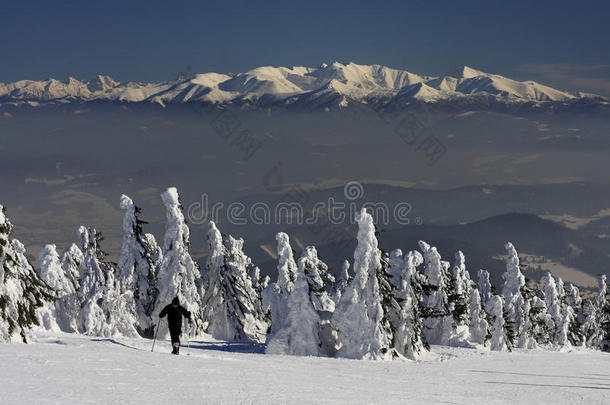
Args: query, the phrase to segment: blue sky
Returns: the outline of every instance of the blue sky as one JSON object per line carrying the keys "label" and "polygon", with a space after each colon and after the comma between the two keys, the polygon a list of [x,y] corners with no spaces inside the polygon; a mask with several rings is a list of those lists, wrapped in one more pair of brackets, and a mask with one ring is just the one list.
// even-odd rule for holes
{"label": "blue sky", "polygon": [[443,74],[462,64],[520,79],[532,79],[567,89],[584,89],[610,95],[610,38],[608,27],[609,1],[574,2],[537,0],[533,1],[331,1],[285,2],[273,1],[125,1],[81,2],[62,1],[44,2],[24,1],[2,4],[0,31],[0,82],[28,78],[34,79],[75,77],[88,78],[98,73],[107,74],[119,80],[168,80],[189,68],[194,72],[237,72],[263,65],[301,65],[314,66],[334,60],[367,64],[376,63],[426,74]]}

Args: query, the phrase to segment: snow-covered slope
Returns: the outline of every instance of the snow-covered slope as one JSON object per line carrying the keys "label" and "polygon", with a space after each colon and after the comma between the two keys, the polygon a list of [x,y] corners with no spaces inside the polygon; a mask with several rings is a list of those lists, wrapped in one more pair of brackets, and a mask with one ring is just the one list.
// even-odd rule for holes
{"label": "snow-covered slope", "polygon": [[536,351],[494,352],[433,346],[429,359],[421,362],[396,361],[392,362],[361,361],[257,354],[263,347],[203,339],[193,342],[190,348],[183,346],[181,356],[170,355],[170,342],[158,342],[154,353],[150,353],[151,341],[143,339],[112,340],[81,337],[74,335],[47,335],[28,345],[0,345],[0,388],[3,404],[46,404],[69,403],[107,404],[114,403],[137,404],[231,404],[235,403],[254,404],[323,404],[412,404],[433,403],[476,404],[480,403],[509,404],[573,403],[594,404],[608,403],[610,355],[606,353],[581,350],[566,352]]}
{"label": "snow-covered slope", "polygon": [[484,95],[506,102],[567,102],[582,99],[606,100],[596,95],[560,91],[532,81],[520,82],[499,75],[486,73],[467,67],[462,67],[449,74],[438,77],[422,76],[405,71],[378,65],[343,64],[336,62],[315,68],[301,67],[278,67],[264,66],[242,73],[228,75],[215,73],[198,74],[191,78],[160,83],[118,82],[106,76],[99,76],[86,82],[71,78],[64,82],[53,79],[42,81],[23,80],[8,84],[0,83],[0,104],[26,104],[82,102],[97,101],[146,102],[164,105],[175,103],[200,102],[219,104],[237,102],[248,102],[260,105],[329,105],[345,107],[352,103],[367,103],[372,100],[390,102],[397,99],[411,98],[427,102],[432,102],[457,98],[463,100],[474,95]]}

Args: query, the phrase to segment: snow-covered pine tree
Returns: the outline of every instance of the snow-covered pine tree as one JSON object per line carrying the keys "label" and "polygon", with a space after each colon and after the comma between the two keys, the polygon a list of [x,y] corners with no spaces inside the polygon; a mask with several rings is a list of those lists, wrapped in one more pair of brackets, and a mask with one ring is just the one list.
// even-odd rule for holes
{"label": "snow-covered pine tree", "polygon": [[562,277],[557,276],[555,280],[556,284],[556,288],[558,293],[558,299],[562,308],[567,303],[567,299],[564,281],[560,278]]}
{"label": "snow-covered pine tree", "polygon": [[600,328],[602,332],[602,338],[600,346],[602,350],[606,352],[610,352],[610,300],[606,299],[602,307],[601,314],[600,324]]}
{"label": "snow-covered pine tree", "polygon": [[537,345],[547,346],[553,342],[553,337],[555,329],[555,325],[552,318],[549,314],[544,300],[536,296],[529,299],[529,322],[531,326],[528,330],[535,341]]}
{"label": "snow-covered pine tree", "polygon": [[493,295],[489,298],[488,305],[489,316],[491,321],[490,326],[490,332],[491,336],[490,341],[490,349],[496,351],[502,351],[507,349],[505,330],[505,326],[503,304],[502,298],[497,295]]}
{"label": "snow-covered pine tree", "polygon": [[106,283],[107,274],[112,271],[111,263],[105,261],[106,253],[98,247],[97,242],[102,236],[93,229],[90,229],[84,226],[80,226],[77,231],[81,251],[83,252],[83,259],[81,263],[81,268],[79,272],[83,275],[77,292],[81,305],[86,302],[90,301],[96,290],[102,288]]}
{"label": "snow-covered pine tree", "polygon": [[335,307],[335,303],[332,298],[335,294],[335,277],[329,271],[328,267],[323,261],[319,259],[315,246],[307,246],[303,251],[297,263],[299,271],[304,273],[309,286],[312,302],[316,311],[320,311],[333,312]]}
{"label": "snow-covered pine tree", "polygon": [[69,332],[79,332],[80,320],[80,303],[78,299],[76,287],[74,283],[73,274],[67,275],[56,249],[56,245],[48,244],[41,249],[37,265],[36,270],[39,275],[55,293],[56,298],[53,309],[53,313],[59,327],[62,331]]}
{"label": "snow-covered pine tree", "polygon": [[70,246],[63,251],[60,257],[60,262],[65,276],[72,284],[76,292],[78,290],[81,282],[82,276],[80,272],[82,269],[81,265],[84,259],[83,251],[73,242]]}
{"label": "snow-covered pine tree", "polygon": [[[381,305],[384,316],[381,321],[381,326],[390,340],[390,348],[388,358],[396,358],[400,357],[400,353],[395,348],[395,330],[397,325],[391,322],[392,313],[399,312],[401,308],[399,302],[397,295],[396,286],[393,281],[393,277],[390,272],[389,259],[389,255],[387,251],[379,248],[381,259],[381,265],[376,272],[377,282],[379,286],[379,292],[381,300]],[[375,225],[375,237],[378,237],[381,233]]]}
{"label": "snow-covered pine tree", "polygon": [[260,267],[254,266],[250,273],[250,277],[252,281],[252,284],[255,289],[260,297],[262,297],[262,292],[268,285],[270,281],[270,277],[267,275],[263,277],[261,275]]}
{"label": "snow-covered pine tree", "polygon": [[338,302],[343,292],[351,280],[349,272],[350,264],[349,260],[344,260],[336,285],[336,291],[334,299],[335,303]]}
{"label": "snow-covered pine tree", "polygon": [[250,258],[243,253],[243,239],[236,239],[230,236],[223,237],[214,222],[210,221],[208,226],[207,237],[209,252],[207,263],[207,271],[203,277],[202,319],[205,330],[215,338],[220,340],[261,342],[264,338],[267,327],[259,293],[253,285],[250,275],[255,268]]}
{"label": "snow-covered pine tree", "polygon": [[571,339],[571,325],[573,324],[575,316],[574,310],[570,306],[566,306],[563,312],[563,316],[561,321],[556,327],[556,344],[562,347],[568,347],[572,346]]}
{"label": "snow-covered pine tree", "polygon": [[419,252],[411,251],[404,257],[401,250],[397,249],[390,254],[388,271],[392,276],[391,280],[394,285],[394,298],[399,307],[388,309],[388,316],[394,331],[394,347],[398,353],[409,359],[416,359],[421,352],[428,347],[423,336],[423,320],[421,314],[422,297],[421,276],[417,271],[417,267],[423,263],[423,258]]}
{"label": "snow-covered pine tree", "polygon": [[338,357],[357,359],[391,359],[397,354],[392,346],[393,337],[390,325],[382,303],[384,299],[379,277],[381,271],[385,271],[382,265],[381,252],[378,247],[372,216],[362,209],[356,217],[358,225],[357,247],[354,254],[354,277],[346,288],[337,304],[332,320],[333,327],[337,330],[338,338],[341,345],[337,353]]}
{"label": "snow-covered pine tree", "polygon": [[602,329],[602,325],[604,309],[606,302],[607,287],[606,280],[606,275],[600,276],[598,292],[595,296],[588,299],[585,308],[586,319],[583,325],[583,330],[586,340],[587,347],[594,348],[600,348],[604,340],[604,332]]}
{"label": "snow-covered pine tree", "polygon": [[427,342],[431,344],[437,344],[448,345],[453,333],[453,318],[449,306],[447,294],[449,279],[447,272],[449,264],[441,260],[441,257],[436,248],[429,245],[423,241],[419,241],[419,246],[422,251],[424,259],[424,273],[428,284],[425,290],[423,302],[425,306],[424,321],[425,328],[424,332]]}
{"label": "snow-covered pine tree", "polygon": [[464,252],[458,251],[455,255],[455,263],[450,273],[449,283],[447,289],[448,302],[451,314],[453,318],[452,322],[453,334],[449,345],[461,346],[468,345],[470,338],[469,332],[470,316],[470,303],[471,291],[473,288],[469,273],[466,269]]}
{"label": "snow-covered pine tree", "polygon": [[580,309],[582,305],[582,299],[578,287],[572,283],[571,282],[568,286],[568,304],[574,309]]}
{"label": "snow-covered pine tree", "polygon": [[41,248],[38,260],[36,270],[43,281],[56,292],[58,296],[75,292],[75,288],[71,281],[67,278],[61,265],[59,255],[57,252],[56,245],[48,244]]}
{"label": "snow-covered pine tree", "polygon": [[412,335],[411,340],[414,354],[421,353],[422,348],[429,351],[430,347],[425,337],[424,330],[424,314],[426,310],[424,304],[424,291],[430,288],[425,276],[417,270],[424,261],[423,257],[419,251],[409,251],[405,257],[405,261],[407,268],[407,273],[410,278],[410,284],[413,304],[412,327],[410,331]]}
{"label": "snow-covered pine tree", "polygon": [[120,208],[125,211],[123,222],[123,236],[122,247],[117,266],[121,288],[121,292],[132,291],[134,299],[134,305],[136,309],[137,321],[136,327],[142,336],[151,337],[154,333],[153,314],[158,293],[156,285],[157,281],[157,272],[162,260],[161,250],[152,234],[145,234],[141,226],[147,223],[139,217],[141,211],[128,196],[122,195],[120,199]]}
{"label": "snow-covered pine tree", "polygon": [[337,338],[331,324],[331,318],[335,308],[335,301],[337,294],[335,277],[329,271],[328,267],[318,256],[315,246],[307,246],[303,251],[300,258],[297,262],[299,274],[304,273],[309,287],[310,300],[320,319],[319,326],[319,335],[322,346],[321,349],[321,354],[327,356],[333,356],[336,354]]}
{"label": "snow-covered pine tree", "polygon": [[562,300],[562,295],[565,295],[563,283],[559,277],[556,281],[548,271],[541,279],[542,287],[542,291],[547,309],[547,313],[551,316],[554,325],[551,337],[552,343],[559,344],[560,340],[564,346],[567,341],[567,336],[568,330],[566,326],[570,324],[564,324],[564,321],[569,321],[570,317],[566,317],[565,310]]}
{"label": "snow-covered pine tree", "polygon": [[592,343],[597,344],[597,347],[606,352],[610,352],[610,301],[608,298],[608,288],[606,275],[601,275],[599,282],[599,288],[597,296],[594,298],[596,310],[595,321],[597,328],[596,328],[598,332],[593,335]]}
{"label": "snow-covered pine tree", "polygon": [[[200,305],[201,297],[205,292],[201,290],[201,272],[189,253],[190,238],[190,232],[185,220],[177,189],[173,186],[162,193],[161,197],[166,209],[166,226],[162,249],[163,253],[163,259],[158,272],[157,283],[158,294],[156,307],[153,316],[153,323],[157,324],[159,320],[158,315],[162,308],[170,303],[174,297],[178,296],[182,305],[192,313],[192,323],[186,333],[192,336],[203,332],[203,326]],[[167,323],[163,322],[159,328],[159,337],[167,336],[168,332]]]}
{"label": "snow-covered pine tree", "polygon": [[457,326],[464,325],[468,325],[470,307],[469,309],[470,291],[472,287],[469,275],[465,265],[465,257],[462,251],[458,251],[455,255],[455,264],[451,272],[450,282],[448,288],[448,300],[450,304],[453,304],[452,315]]}
{"label": "snow-covered pine tree", "polygon": [[523,308],[523,318],[522,329],[519,333],[519,337],[516,344],[516,347],[528,349],[534,349],[538,347],[536,340],[533,334],[534,332],[531,317],[530,319],[531,309],[531,299],[526,299]]}
{"label": "snow-covered pine tree", "polygon": [[490,282],[490,277],[489,272],[481,268],[478,272],[478,287],[481,301],[483,308],[486,308],[487,303],[490,297],[493,295],[492,286]]}
{"label": "snow-covered pine tree", "polygon": [[520,270],[518,254],[512,243],[508,242],[505,246],[508,255],[506,267],[506,271],[502,277],[504,281],[502,292],[502,297],[504,301],[505,321],[505,327],[507,331],[507,343],[509,347],[514,346],[518,341],[520,333],[523,330],[525,321],[524,314],[525,298],[522,290],[525,286],[525,279]]}
{"label": "snow-covered pine tree", "polygon": [[21,274],[20,279],[27,283],[40,283],[41,288],[47,288],[52,294],[52,299],[45,299],[42,306],[36,309],[36,315],[41,327],[47,330],[56,331],[56,332],[60,330],[58,323],[57,325],[54,303],[56,296],[55,291],[46,284],[43,279],[41,284],[41,280],[26,256],[26,247],[18,240],[13,238],[12,242],[13,248],[16,255],[17,261],[21,264],[20,268]]}
{"label": "snow-covered pine tree", "polygon": [[469,323],[469,327],[470,341],[475,344],[486,346],[491,337],[489,328],[489,324],[487,320],[487,315],[481,301],[479,290],[473,287],[470,292],[470,304],[469,302],[470,309],[469,314],[470,318]]}
{"label": "snow-covered pine tree", "polygon": [[573,309],[573,315],[570,322],[568,336],[570,343],[574,346],[582,346],[585,340],[585,338],[582,330],[584,319],[582,304],[582,300],[579,289],[573,283],[569,283],[567,290],[567,305]]}
{"label": "snow-covered pine tree", "polygon": [[115,270],[112,264],[105,259],[107,255],[101,248],[100,244],[103,239],[102,235],[94,229],[91,229],[81,226],[78,231],[84,258],[81,266],[83,275],[80,287],[77,293],[81,303],[81,330],[86,334],[94,336],[137,336],[135,308],[133,304],[133,297],[131,291],[127,291],[121,294],[119,283],[115,275]]}
{"label": "snow-covered pine tree", "polygon": [[27,332],[32,328],[41,325],[42,317],[48,314],[48,310],[54,298],[54,293],[50,288],[38,275],[27,261],[23,253],[18,251],[23,245],[16,240],[10,241],[13,226],[6,216],[4,207],[0,204],[0,341],[8,342],[15,340],[19,336],[23,342],[27,342]]}
{"label": "snow-covered pine tree", "polygon": [[286,315],[281,323],[281,327],[270,333],[267,338],[266,354],[280,354],[306,356],[318,356],[326,354],[321,351],[323,346],[320,336],[320,317],[313,304],[310,288],[303,266],[298,266],[290,293],[286,298]]}
{"label": "snow-covered pine tree", "polygon": [[283,323],[288,314],[287,300],[294,287],[294,282],[296,278],[297,267],[288,235],[280,231],[276,236],[278,257],[278,277],[276,282],[268,285],[263,291],[263,307],[265,311],[270,311],[271,315],[271,325],[270,332],[273,333],[278,331],[283,327]]}

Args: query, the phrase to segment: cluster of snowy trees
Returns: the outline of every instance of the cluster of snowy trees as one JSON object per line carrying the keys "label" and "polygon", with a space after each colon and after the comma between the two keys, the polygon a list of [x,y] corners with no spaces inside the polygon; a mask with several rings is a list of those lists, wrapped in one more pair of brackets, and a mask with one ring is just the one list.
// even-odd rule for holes
{"label": "cluster of snowy trees", "polygon": [[243,252],[243,240],[221,235],[213,222],[209,224],[208,234],[209,254],[207,268],[202,272],[189,253],[189,230],[184,217],[177,190],[171,187],[160,195],[166,209],[166,228],[162,246],[158,245],[154,236],[143,231],[144,221],[140,218],[141,210],[128,196],[121,196],[120,207],[124,211],[122,248],[117,263],[110,262],[101,247],[102,235],[94,229],[82,226],[77,230],[78,241],[59,254],[55,245],[45,245],[42,249],[36,266],[32,266],[25,256],[25,248],[19,241],[10,237],[13,228],[1,206],[0,225],[0,341],[10,341],[16,339],[27,340],[27,331],[36,327],[51,330],[105,337],[116,336],[138,336],[151,337],[159,323],[159,337],[168,335],[167,324],[159,319],[158,314],[176,295],[194,316],[192,324],[185,325],[190,336],[206,332],[219,339],[264,341],[270,320],[262,306],[262,291],[269,280],[261,278],[260,271]]}
{"label": "cluster of snowy trees", "polygon": [[[419,250],[386,252],[379,247],[373,218],[364,209],[357,215],[358,233],[352,268],[346,259],[337,280],[312,246],[307,246],[297,259],[287,234],[277,233],[278,280],[271,282],[243,251],[243,240],[222,234],[213,222],[208,223],[207,240],[209,252],[205,269],[200,270],[189,253],[189,233],[176,188],[169,188],[160,195],[166,208],[167,222],[162,246],[158,245],[153,235],[144,233],[140,210],[128,196],[121,196],[120,206],[125,212],[123,224],[123,242],[118,264],[110,263],[100,245],[102,236],[93,229],[81,226],[78,231],[78,242],[59,254],[54,244],[43,247],[36,268],[27,261],[23,245],[10,237],[12,226],[2,210],[0,217],[0,339],[8,341],[19,335],[25,341],[27,330],[35,326],[96,336],[151,336],[159,322],[158,313],[176,295],[195,316],[187,331],[190,335],[208,333],[220,340],[266,342],[266,353],[370,359],[417,358],[433,344],[502,350],[580,346],[610,350],[610,307],[605,276],[601,276],[599,292],[594,296],[583,300],[577,287],[547,273],[537,285],[528,285],[520,269],[518,253],[511,243],[506,244],[507,262],[500,293],[492,288],[488,271],[478,270],[476,282],[470,276],[463,253],[456,252],[453,264],[443,260],[436,248],[420,240]],[[167,327],[161,321],[159,335],[167,334]]]}

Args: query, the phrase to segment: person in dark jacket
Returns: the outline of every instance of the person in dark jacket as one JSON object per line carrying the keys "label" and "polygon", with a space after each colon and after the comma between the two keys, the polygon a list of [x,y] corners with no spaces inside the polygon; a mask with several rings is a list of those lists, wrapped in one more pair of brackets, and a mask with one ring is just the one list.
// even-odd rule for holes
{"label": "person in dark jacket", "polygon": [[181,329],[182,327],[182,316],[185,316],[191,322],[191,313],[182,306],[180,305],[179,298],[176,296],[172,301],[172,303],[164,307],[158,316],[161,318],[168,316],[168,325],[173,349],[172,354],[179,354]]}

